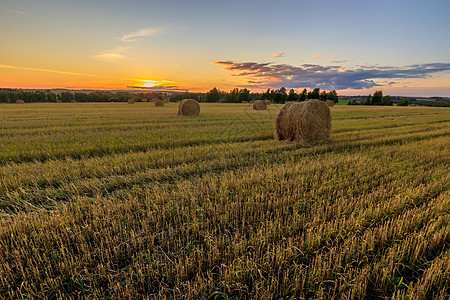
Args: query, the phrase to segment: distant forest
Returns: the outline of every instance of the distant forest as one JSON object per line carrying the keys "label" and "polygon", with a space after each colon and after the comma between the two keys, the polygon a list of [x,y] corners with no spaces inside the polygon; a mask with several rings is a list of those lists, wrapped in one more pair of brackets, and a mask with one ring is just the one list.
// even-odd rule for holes
{"label": "distant forest", "polygon": [[429,106],[450,107],[450,98],[437,97],[423,98],[392,96],[383,96],[381,91],[374,92],[374,95],[362,96],[338,96],[336,91],[322,91],[318,88],[308,91],[305,89],[299,93],[292,89],[288,91],[283,87],[279,89],[268,89],[262,93],[254,93],[247,89],[240,89],[236,88],[228,92],[219,90],[214,88],[205,93],[199,93],[185,92],[179,93],[167,92],[155,92],[99,91],[93,91],[29,90],[0,88],[0,103],[16,103],[19,99],[27,103],[51,102],[55,103],[60,102],[64,103],[77,102],[126,102],[131,99],[137,102],[146,102],[153,101],[157,99],[167,99],[171,102],[176,102],[180,100],[189,98],[194,99],[200,102],[216,102],[233,103],[252,102],[256,100],[269,100],[273,103],[285,103],[291,101],[304,101],[308,99],[331,100],[337,103],[341,100],[346,100],[347,104],[352,105],[408,105],[412,104],[424,106]]}

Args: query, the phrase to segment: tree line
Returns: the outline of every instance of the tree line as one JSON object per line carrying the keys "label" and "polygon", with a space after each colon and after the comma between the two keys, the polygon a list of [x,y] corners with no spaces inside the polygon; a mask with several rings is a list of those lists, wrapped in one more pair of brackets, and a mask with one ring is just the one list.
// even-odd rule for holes
{"label": "tree line", "polygon": [[137,102],[147,101],[153,99],[163,99],[168,96],[160,92],[153,92],[137,93],[117,91],[119,92],[103,91],[75,92],[69,91],[55,92],[50,90],[42,91],[25,91],[21,89],[0,89],[0,103],[14,103],[18,100],[22,100],[27,103],[52,102],[59,102],[68,103],[73,101],[80,102],[126,102],[131,99],[135,100]]}
{"label": "tree line", "polygon": [[54,103],[58,102],[69,103],[74,101],[79,102],[126,102],[131,99],[138,102],[150,101],[156,99],[167,99],[171,102],[176,102],[185,99],[193,99],[202,102],[218,102],[233,103],[252,102],[256,100],[268,100],[274,103],[285,103],[291,101],[305,101],[308,99],[332,100],[338,103],[338,97],[336,91],[320,91],[319,87],[307,92],[305,88],[301,93],[297,93],[293,88],[288,93],[286,88],[274,89],[269,89],[262,93],[254,93],[245,88],[241,89],[236,88],[229,91],[230,92],[220,91],[215,87],[206,93],[195,93],[189,92],[177,93],[149,92],[104,91],[66,91],[56,92],[51,90],[39,91],[28,91],[20,89],[0,89],[0,103],[14,103],[18,100],[22,100],[27,103],[52,102]]}
{"label": "tree line", "polygon": [[247,88],[241,89],[235,88],[229,92],[221,91],[215,87],[205,94],[205,102],[216,102],[235,103],[250,102],[256,100],[268,100],[274,103],[284,103],[292,101],[305,101],[309,99],[318,99],[324,101],[331,100],[337,103],[338,101],[338,96],[335,90],[327,92],[325,91],[320,91],[319,87],[307,92],[305,88],[301,93],[297,93],[293,88],[288,93],[286,88],[282,87],[279,89],[268,89],[263,93],[251,93]]}
{"label": "tree line", "polygon": [[[389,106],[393,106],[394,102],[392,97],[388,95],[387,95],[383,97],[383,93],[380,89],[380,91],[375,91],[372,97],[371,93],[366,97],[364,101],[360,101],[352,100],[348,102],[348,105],[370,105]],[[400,106],[404,105],[408,105],[408,103],[404,101],[400,102]]]}

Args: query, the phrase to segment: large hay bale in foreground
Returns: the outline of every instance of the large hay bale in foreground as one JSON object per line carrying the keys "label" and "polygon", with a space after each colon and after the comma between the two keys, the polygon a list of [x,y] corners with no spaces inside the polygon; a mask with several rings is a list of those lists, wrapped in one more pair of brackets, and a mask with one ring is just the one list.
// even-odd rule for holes
{"label": "large hay bale in foreground", "polygon": [[326,103],[329,107],[331,107],[335,105],[335,102],[332,100],[327,100]]}
{"label": "large hay bale in foreground", "polygon": [[271,103],[271,101],[269,100],[265,100],[266,105],[270,105]]}
{"label": "large hay bale in foreground", "polygon": [[263,100],[256,100],[253,104],[253,109],[256,110],[266,110],[267,106],[266,102]]}
{"label": "large hay bale in foreground", "polygon": [[198,115],[200,111],[200,106],[198,102],[196,100],[192,99],[183,99],[179,104],[179,106],[178,115],[187,116],[194,115]]}
{"label": "large hay bale in foreground", "polygon": [[304,102],[289,102],[281,109],[275,121],[275,140],[284,140],[295,141],[310,145],[323,140],[328,140],[330,136],[331,126],[331,115],[329,107],[323,102],[315,99]]}
{"label": "large hay bale in foreground", "polygon": [[129,99],[128,102],[128,104],[135,104],[135,100],[133,99]]}
{"label": "large hay bale in foreground", "polygon": [[16,104],[24,104],[26,103],[22,100],[16,100]]}
{"label": "large hay bale in foreground", "polygon": [[154,102],[155,106],[164,106],[164,101],[162,100],[157,100]]}

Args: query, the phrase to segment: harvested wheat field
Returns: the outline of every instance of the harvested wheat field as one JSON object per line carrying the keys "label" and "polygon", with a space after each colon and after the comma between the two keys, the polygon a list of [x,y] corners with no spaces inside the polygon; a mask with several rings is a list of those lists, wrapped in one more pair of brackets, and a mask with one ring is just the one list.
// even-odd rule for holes
{"label": "harvested wheat field", "polygon": [[331,110],[332,142],[304,148],[294,143],[273,140],[274,120],[283,105],[273,104],[256,115],[247,104],[202,104],[202,113],[193,119],[177,117],[178,103],[167,103],[164,110],[148,105],[126,105],[115,103],[70,105],[47,104],[1,105],[0,116],[2,121],[0,151],[0,299],[34,298],[169,299],[362,299],[448,299],[450,282],[450,112],[448,108],[336,106]]}

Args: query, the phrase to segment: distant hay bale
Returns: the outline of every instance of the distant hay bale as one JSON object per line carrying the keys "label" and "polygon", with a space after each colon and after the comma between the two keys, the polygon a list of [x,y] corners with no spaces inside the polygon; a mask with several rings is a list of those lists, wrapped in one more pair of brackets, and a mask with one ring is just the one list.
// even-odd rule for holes
{"label": "distant hay bale", "polygon": [[327,100],[326,103],[329,107],[331,107],[335,105],[335,102],[332,100]]}
{"label": "distant hay bale", "polygon": [[410,104],[410,106],[415,107],[417,105],[415,104]]}
{"label": "distant hay bale", "polygon": [[166,103],[162,100],[157,100],[154,102],[155,106],[164,106],[164,103]]}
{"label": "distant hay bale", "polygon": [[76,100],[71,100],[70,103],[77,103]]}
{"label": "distant hay bale", "polygon": [[256,100],[253,104],[253,109],[256,110],[266,110],[267,106],[266,102],[263,100]]}
{"label": "distant hay bale", "polygon": [[62,103],[62,101],[61,100],[57,100],[56,103]]}
{"label": "distant hay bale", "polygon": [[289,102],[281,109],[275,121],[275,140],[284,140],[295,141],[310,145],[323,140],[328,140],[330,136],[331,126],[331,115],[329,107],[323,102],[315,99],[304,102]]}
{"label": "distant hay bale", "polygon": [[165,103],[169,103],[169,98],[166,98],[162,101]]}
{"label": "distant hay bale", "polygon": [[16,104],[24,104],[26,103],[22,100],[16,100]]}
{"label": "distant hay bale", "polygon": [[271,101],[269,100],[265,100],[266,105],[270,105],[271,103]]}
{"label": "distant hay bale", "polygon": [[128,104],[135,104],[135,100],[133,99],[129,99],[128,102]]}
{"label": "distant hay bale", "polygon": [[200,111],[200,106],[198,102],[193,99],[183,99],[179,104],[179,106],[178,115],[187,116],[194,115],[198,115]]}

